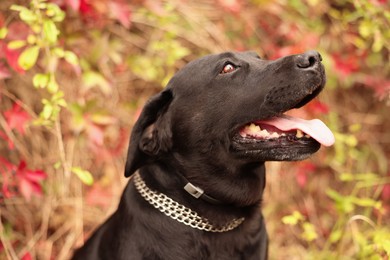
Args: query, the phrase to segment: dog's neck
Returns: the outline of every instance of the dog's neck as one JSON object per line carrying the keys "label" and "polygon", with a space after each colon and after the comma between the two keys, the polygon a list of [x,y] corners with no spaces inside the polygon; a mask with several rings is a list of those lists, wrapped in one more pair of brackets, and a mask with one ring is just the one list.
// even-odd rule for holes
{"label": "dog's neck", "polygon": [[194,172],[187,168],[185,178],[194,185],[202,189],[205,193],[221,202],[219,205],[214,204],[202,199],[195,198],[183,189],[186,183],[183,182],[183,177],[178,177],[183,173],[179,171],[177,166],[173,167],[168,167],[165,165],[154,164],[142,167],[140,173],[146,184],[151,189],[164,194],[176,201],[194,210],[208,218],[213,219],[220,219],[222,222],[232,218],[240,217],[250,214],[255,210],[257,211],[261,202],[263,191],[265,184],[265,167],[263,163],[248,164],[239,168],[238,172],[204,172],[201,174]]}

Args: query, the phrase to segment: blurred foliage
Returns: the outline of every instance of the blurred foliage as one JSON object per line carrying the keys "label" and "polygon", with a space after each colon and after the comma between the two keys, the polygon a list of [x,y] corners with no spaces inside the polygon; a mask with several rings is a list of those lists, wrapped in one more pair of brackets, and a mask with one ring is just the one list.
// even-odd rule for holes
{"label": "blurred foliage", "polygon": [[284,164],[270,164],[264,209],[271,239],[270,259],[284,259],[293,256],[299,259],[386,259],[390,254],[390,147],[388,111],[390,103],[390,3],[385,0],[296,0],[292,1],[252,0],[185,1],[140,0],[131,2],[123,0],[31,0],[2,0],[0,5],[0,183],[3,189],[0,205],[0,258],[17,259],[65,259],[82,243],[84,231],[88,233],[114,209],[126,180],[122,176],[125,152],[130,130],[148,96],[160,90],[181,66],[199,56],[226,50],[254,50],[267,60],[314,49],[321,52],[328,76],[327,88],[321,96],[298,112],[307,117],[321,117],[335,133],[336,143],[333,148],[321,151],[308,162]]}

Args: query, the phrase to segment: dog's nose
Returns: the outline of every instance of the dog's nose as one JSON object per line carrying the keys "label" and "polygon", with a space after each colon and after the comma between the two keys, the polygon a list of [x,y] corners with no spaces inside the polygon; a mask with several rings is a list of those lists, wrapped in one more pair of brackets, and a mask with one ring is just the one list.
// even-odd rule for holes
{"label": "dog's nose", "polygon": [[322,57],[321,57],[320,53],[314,50],[312,50],[296,56],[296,63],[299,68],[304,68],[302,69],[313,67],[322,61]]}

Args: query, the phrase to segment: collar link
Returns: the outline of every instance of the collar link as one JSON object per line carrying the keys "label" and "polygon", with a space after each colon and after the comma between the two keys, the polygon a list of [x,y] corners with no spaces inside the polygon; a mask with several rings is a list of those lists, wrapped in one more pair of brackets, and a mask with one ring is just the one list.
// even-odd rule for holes
{"label": "collar link", "polygon": [[[141,196],[151,205],[167,216],[193,228],[205,231],[212,232],[226,232],[234,229],[241,225],[245,219],[244,217],[232,220],[224,225],[215,225],[206,218],[198,215],[198,213],[189,208],[185,207],[184,205],[180,204],[169,197],[162,193],[157,192],[148,188],[138,172],[136,172],[134,176],[134,184],[136,189]],[[198,198],[204,198],[204,191],[188,182],[185,187],[187,187],[189,194],[195,194],[192,196],[198,196]]]}

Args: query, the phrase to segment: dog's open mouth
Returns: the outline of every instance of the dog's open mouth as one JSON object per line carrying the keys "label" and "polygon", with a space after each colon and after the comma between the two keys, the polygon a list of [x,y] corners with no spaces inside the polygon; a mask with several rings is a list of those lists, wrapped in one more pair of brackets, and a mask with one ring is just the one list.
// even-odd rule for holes
{"label": "dog's open mouth", "polygon": [[240,157],[251,158],[256,161],[288,161],[301,160],[308,157],[319,149],[321,144],[325,146],[331,146],[335,141],[334,136],[330,129],[319,119],[306,120],[289,116],[283,114],[267,119],[250,122],[239,128],[233,138],[233,149]]}
{"label": "dog's open mouth", "polygon": [[332,132],[320,119],[306,120],[285,115],[281,115],[267,120],[257,121],[251,122],[240,129],[239,133],[242,138],[247,139],[252,139],[260,141],[273,141],[285,139],[289,141],[295,141],[308,139],[312,138],[324,146],[332,146],[335,140]]}

